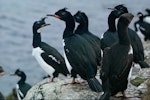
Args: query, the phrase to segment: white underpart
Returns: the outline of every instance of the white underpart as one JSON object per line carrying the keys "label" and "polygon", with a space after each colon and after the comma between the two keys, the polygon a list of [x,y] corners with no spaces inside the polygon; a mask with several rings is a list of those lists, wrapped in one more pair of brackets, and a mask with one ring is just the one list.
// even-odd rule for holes
{"label": "white underpart", "polygon": [[32,53],[32,54],[40,65],[44,70],[45,71],[52,77],[53,77],[53,73],[55,72],[55,69],[51,66],[45,62],[41,56],[41,53],[45,52],[39,47],[36,48],[33,48]]}
{"label": "white underpart", "polygon": [[[19,86],[20,85],[16,84],[16,88],[17,96],[18,100],[23,100],[20,98],[25,96],[24,95],[21,91],[20,92]],[[20,96],[21,96],[22,97],[20,97]]]}
{"label": "white underpart", "polygon": [[128,53],[129,54],[133,54],[133,49],[131,45],[130,44],[130,49]]}
{"label": "white underpart", "polygon": [[[65,51],[64,52],[64,57],[67,68],[70,73],[71,73],[72,67],[69,62],[66,56]],[[65,45],[64,39],[63,38],[63,48]]]}
{"label": "white underpart", "polygon": [[103,35],[105,34],[103,33],[100,38],[101,39],[105,37]]}
{"label": "white underpart", "polygon": [[144,18],[143,21],[149,24],[150,24],[150,16],[148,16]]}
{"label": "white underpart", "polygon": [[[132,65],[128,76],[128,81],[130,82],[131,79],[133,66]],[[133,49],[131,45],[130,44],[130,49],[128,53],[128,54],[132,54],[133,56]]]}
{"label": "white underpart", "polygon": [[136,26],[138,31],[137,32],[138,35],[141,39],[143,43],[144,41],[144,37],[145,37],[141,32],[139,29],[140,26],[137,24]]}
{"label": "white underpart", "polygon": [[133,67],[132,65],[128,76],[128,81],[130,82],[132,74]]}

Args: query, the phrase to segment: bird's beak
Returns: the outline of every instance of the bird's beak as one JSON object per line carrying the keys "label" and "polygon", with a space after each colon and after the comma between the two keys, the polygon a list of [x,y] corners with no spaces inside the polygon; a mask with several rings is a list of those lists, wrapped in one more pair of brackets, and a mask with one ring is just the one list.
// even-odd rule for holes
{"label": "bird's beak", "polygon": [[0,76],[6,75],[10,75],[10,72],[2,72],[1,71]]}
{"label": "bird's beak", "polygon": [[114,8],[108,8],[108,9],[113,11],[118,9]]}
{"label": "bird's beak", "polygon": [[51,14],[47,14],[47,16],[51,16],[59,19],[62,18],[60,16]]}
{"label": "bird's beak", "polygon": [[41,28],[47,26],[51,24],[43,24],[42,26],[41,24]]}
{"label": "bird's beak", "polygon": [[8,75],[12,76],[16,76],[16,74],[12,73]]}

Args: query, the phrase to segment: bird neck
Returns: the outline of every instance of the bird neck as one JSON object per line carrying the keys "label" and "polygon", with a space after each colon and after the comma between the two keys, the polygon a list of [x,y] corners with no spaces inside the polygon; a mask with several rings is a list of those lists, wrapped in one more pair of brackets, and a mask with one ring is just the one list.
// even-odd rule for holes
{"label": "bird neck", "polygon": [[75,32],[75,33],[80,34],[81,34],[88,31],[88,29],[84,23],[80,23],[77,28]]}
{"label": "bird neck", "polygon": [[71,18],[66,21],[66,27],[63,34],[63,38],[66,38],[74,34],[73,32],[75,27],[75,23],[73,17]]}
{"label": "bird neck", "polygon": [[41,42],[41,34],[36,31],[38,30],[34,31],[33,29],[33,43],[32,44],[34,48],[39,47]]}
{"label": "bird neck", "polygon": [[116,32],[116,28],[115,23],[116,18],[113,13],[110,13],[110,14],[108,18],[108,24],[109,28],[108,31],[115,32]]}
{"label": "bird neck", "polygon": [[128,26],[124,24],[123,24],[120,22],[118,22],[117,29],[118,27],[118,31],[119,43],[125,45],[130,45],[130,41],[128,33]]}
{"label": "bird neck", "polygon": [[143,21],[143,17],[144,19],[143,15],[139,17],[140,21]]}
{"label": "bird neck", "polygon": [[26,75],[23,74],[21,77],[21,78],[18,82],[18,84],[24,84],[26,79]]}

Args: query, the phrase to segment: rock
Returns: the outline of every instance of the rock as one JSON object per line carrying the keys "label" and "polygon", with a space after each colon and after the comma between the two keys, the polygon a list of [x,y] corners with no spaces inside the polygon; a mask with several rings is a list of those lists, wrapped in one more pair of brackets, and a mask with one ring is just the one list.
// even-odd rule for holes
{"label": "rock", "polygon": [[150,78],[147,82],[147,90],[144,97],[144,100],[150,100]]}
{"label": "rock", "polygon": [[[28,92],[24,100],[63,100],[61,99],[66,100],[66,99],[73,100],[77,99],[84,100],[97,100],[102,94],[102,92],[98,93],[91,91],[87,83],[78,84],[68,85],[62,85],[67,82],[71,82],[71,79],[66,78],[62,79],[60,79],[56,78],[53,83],[43,84],[48,80],[46,79],[44,80],[39,83],[35,84]],[[109,100],[140,100],[142,99],[138,97],[143,97],[143,95],[145,95],[144,100],[150,100],[150,82],[147,80],[150,80],[150,68],[147,68],[141,69],[139,65],[136,65],[133,69],[132,77],[131,78],[131,83],[129,83],[127,90],[124,92],[128,95],[133,95],[136,97],[127,99],[117,98],[111,97],[111,99]],[[150,63],[150,41],[146,42],[144,42],[145,58],[146,58],[145,60],[149,65]],[[99,78],[99,74],[97,77]],[[132,83],[132,80],[133,81],[135,82]],[[44,85],[41,85],[42,84]]]}
{"label": "rock", "polygon": [[136,79],[131,80],[131,84],[137,87],[138,86],[146,80],[147,79],[143,79],[139,77],[134,78]]}
{"label": "rock", "polygon": [[91,91],[87,83],[86,82],[81,84],[75,84],[63,85],[64,83],[71,82],[71,81],[72,80],[67,78],[63,80],[57,79],[56,78],[54,82],[42,85],[39,85],[45,82],[45,80],[44,80],[41,82],[33,86],[28,92],[25,98],[23,99],[26,100],[51,100],[55,99],[53,100],[57,100],[64,99],[62,100],[70,99],[68,100],[79,99],[84,99],[89,100],[87,99],[93,100],[98,99],[98,98],[101,93],[98,93]]}

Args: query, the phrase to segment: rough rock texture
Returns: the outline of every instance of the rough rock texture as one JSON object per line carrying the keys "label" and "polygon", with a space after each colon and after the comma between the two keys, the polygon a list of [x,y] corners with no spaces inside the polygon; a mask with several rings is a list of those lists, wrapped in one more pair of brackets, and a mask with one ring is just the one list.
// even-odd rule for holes
{"label": "rough rock texture", "polygon": [[[43,84],[43,83],[47,81],[46,79],[42,81],[41,82],[34,85],[28,92],[24,100],[73,100],[77,99],[84,100],[97,100],[102,94],[102,92],[98,93],[92,92],[89,87],[87,83],[86,82],[81,84],[77,84],[71,85],[72,84],[66,85],[62,85],[67,82],[71,82],[71,79],[69,78],[65,78],[63,79],[55,79],[53,83]],[[131,79],[132,81],[133,79],[135,83],[129,84],[127,89],[126,92],[127,95],[132,95],[136,97],[134,98],[130,98],[126,99],[118,98],[111,97],[111,100],[141,100],[143,99],[138,97],[143,97],[143,94],[146,98],[147,93],[149,96],[149,93],[147,87],[150,86],[150,85],[147,85],[148,79],[150,79],[150,68],[141,69],[139,66],[140,65],[135,65],[135,67],[133,67],[133,71]],[[149,65],[150,63],[150,42],[148,41],[149,42],[144,42],[145,58],[147,59],[144,61],[148,62]],[[148,96],[147,98],[143,100],[150,100],[150,99]],[[143,81],[135,80],[138,79],[142,80]],[[138,84],[139,85],[134,85],[134,84]],[[39,85],[42,84],[44,85]],[[99,77],[98,75],[97,77]],[[137,82],[139,83],[136,83]]]}
{"label": "rough rock texture", "polygon": [[57,79],[56,78],[54,82],[42,85],[39,85],[45,82],[47,80],[44,80],[41,82],[33,86],[32,89],[29,90],[25,99],[23,100],[38,100],[44,98],[44,100],[57,100],[64,99],[62,100],[70,99],[68,100],[77,99],[83,99],[87,100],[89,99],[94,100],[99,97],[97,96],[101,93],[96,93],[91,91],[87,83],[86,82],[81,84],[76,84],[62,85],[67,82],[71,82],[71,79],[65,79],[63,80]]}

